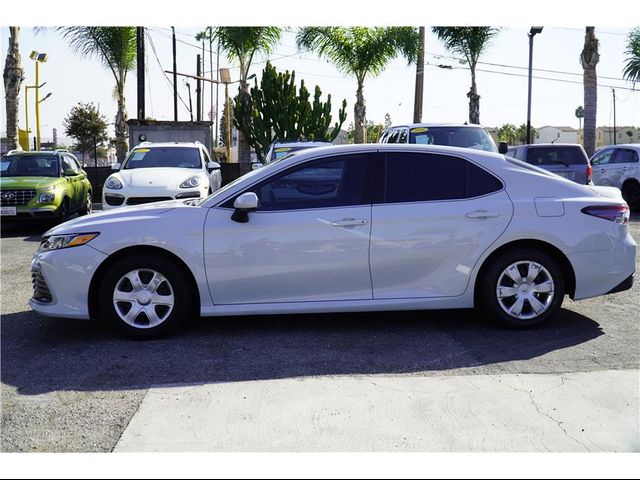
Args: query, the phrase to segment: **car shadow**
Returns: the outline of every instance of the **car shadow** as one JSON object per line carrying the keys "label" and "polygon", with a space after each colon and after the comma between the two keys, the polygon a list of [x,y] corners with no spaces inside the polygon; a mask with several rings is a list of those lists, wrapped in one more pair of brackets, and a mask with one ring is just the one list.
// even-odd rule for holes
{"label": "car shadow", "polygon": [[1,381],[14,387],[25,396],[57,391],[104,391],[148,388],[155,385],[217,383],[333,375],[404,374],[485,366],[505,362],[530,359],[587,342],[604,334],[598,323],[573,311],[563,309],[554,320],[546,326],[526,331],[504,329],[485,320],[472,310],[390,312],[209,318],[195,320],[185,329],[168,338],[150,341],[134,341],[123,338],[97,322],[44,318],[30,311],[1,315]]}
{"label": "car shadow", "polygon": [[39,242],[43,234],[55,224],[51,222],[39,222],[26,220],[19,222],[3,221],[0,227],[0,238],[15,238],[24,237],[24,241],[31,242]]}

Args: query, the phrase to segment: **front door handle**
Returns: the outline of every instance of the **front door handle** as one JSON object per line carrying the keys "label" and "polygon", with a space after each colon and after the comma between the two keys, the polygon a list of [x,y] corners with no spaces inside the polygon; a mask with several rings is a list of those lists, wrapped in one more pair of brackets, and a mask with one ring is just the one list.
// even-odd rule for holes
{"label": "front door handle", "polygon": [[331,225],[337,227],[341,227],[360,226],[365,225],[369,222],[365,219],[360,219],[346,218],[344,219],[343,219],[331,222]]}
{"label": "front door handle", "polygon": [[493,212],[482,210],[478,210],[476,211],[470,212],[466,214],[467,219],[468,218],[477,218],[481,219],[486,218],[494,218],[499,216],[499,212]]}

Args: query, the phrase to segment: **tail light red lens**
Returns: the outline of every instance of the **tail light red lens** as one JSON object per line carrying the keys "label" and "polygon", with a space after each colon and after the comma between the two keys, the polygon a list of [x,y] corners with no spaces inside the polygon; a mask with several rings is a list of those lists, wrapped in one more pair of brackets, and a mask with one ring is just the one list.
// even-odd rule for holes
{"label": "tail light red lens", "polygon": [[629,223],[630,213],[628,205],[615,204],[617,205],[607,205],[589,206],[582,209],[582,213],[615,222],[621,225],[625,225]]}
{"label": "tail light red lens", "polygon": [[592,179],[592,168],[591,164],[589,164],[587,170],[587,184],[591,183]]}

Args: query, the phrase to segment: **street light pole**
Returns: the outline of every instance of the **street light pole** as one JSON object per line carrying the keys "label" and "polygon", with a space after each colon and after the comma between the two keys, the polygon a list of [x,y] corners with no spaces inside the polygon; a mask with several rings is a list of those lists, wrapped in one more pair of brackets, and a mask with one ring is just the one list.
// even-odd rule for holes
{"label": "street light pole", "polygon": [[39,86],[39,63],[43,63],[47,61],[48,57],[48,54],[35,51],[31,51],[30,58],[35,61],[35,69],[36,101],[35,109],[36,121],[36,150],[40,150],[41,148],[40,122],[39,113]]}
{"label": "street light pole", "polygon": [[538,27],[531,27],[529,34],[529,58],[528,81],[528,99],[527,120],[526,141],[527,145],[531,143],[531,103],[532,81],[532,68],[533,46],[533,39],[535,35],[541,33],[544,28],[540,26]]}

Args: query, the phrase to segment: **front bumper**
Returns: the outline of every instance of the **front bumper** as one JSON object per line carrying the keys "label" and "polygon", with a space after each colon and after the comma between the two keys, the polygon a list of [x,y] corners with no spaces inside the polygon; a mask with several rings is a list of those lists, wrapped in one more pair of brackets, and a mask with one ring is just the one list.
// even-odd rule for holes
{"label": "front bumper", "polygon": [[208,185],[206,188],[198,187],[190,189],[180,189],[179,191],[171,190],[159,190],[149,191],[149,189],[139,188],[125,191],[119,190],[107,190],[103,191],[102,206],[102,210],[109,210],[117,208],[141,205],[162,201],[175,200],[183,200],[205,198],[208,194]]}
{"label": "front bumper", "polygon": [[[83,319],[89,319],[89,287],[92,278],[99,265],[106,259],[107,255],[87,245],[83,246],[46,252],[37,252],[32,261],[31,266],[34,278],[34,297],[29,302],[30,307],[35,311],[46,316]],[[50,299],[42,296],[42,292],[45,287],[49,292]]]}

